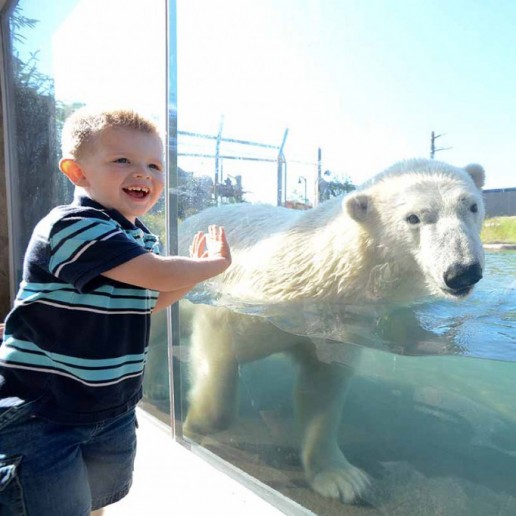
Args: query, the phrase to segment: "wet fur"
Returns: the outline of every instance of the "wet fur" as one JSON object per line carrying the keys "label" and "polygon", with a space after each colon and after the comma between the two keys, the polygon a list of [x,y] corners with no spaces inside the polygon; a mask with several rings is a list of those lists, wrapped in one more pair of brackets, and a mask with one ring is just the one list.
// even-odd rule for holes
{"label": "wet fur", "polygon": [[[299,302],[317,300],[343,302],[355,305],[375,303],[408,304],[428,296],[453,297],[441,278],[453,264],[485,263],[479,235],[484,215],[481,191],[485,173],[479,165],[457,168],[444,163],[427,160],[412,160],[397,164],[379,175],[348,196],[332,199],[311,210],[303,212],[263,205],[233,205],[209,209],[184,221],[180,227],[180,252],[185,255],[192,235],[210,224],[219,224],[225,227],[232,248],[233,264],[224,275],[216,279],[216,288],[221,294],[249,303]],[[281,331],[261,317],[239,314],[225,308],[182,301],[182,311],[191,321],[191,363],[192,387],[189,395],[190,407],[184,429],[186,434],[205,434],[227,427],[236,415],[239,364],[280,352],[288,351],[301,366],[296,391],[297,417],[302,431],[301,454],[307,480],[316,491],[325,496],[352,503],[363,495],[371,481],[366,473],[349,463],[336,442],[346,386],[354,368],[319,361],[310,339]],[[409,214],[417,214],[422,221],[417,228],[407,222]]]}

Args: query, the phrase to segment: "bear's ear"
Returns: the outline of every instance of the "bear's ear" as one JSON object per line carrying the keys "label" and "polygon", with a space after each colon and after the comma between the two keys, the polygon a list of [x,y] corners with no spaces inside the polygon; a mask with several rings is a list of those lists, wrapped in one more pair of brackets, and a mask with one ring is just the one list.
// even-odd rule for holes
{"label": "bear's ear", "polygon": [[355,193],[349,195],[345,197],[343,201],[344,207],[351,218],[358,222],[364,222],[370,210],[370,206],[371,202],[368,195],[361,193]]}
{"label": "bear's ear", "polygon": [[468,164],[465,169],[469,174],[472,178],[476,186],[480,189],[483,187],[485,180],[485,172],[482,166],[478,164]]}

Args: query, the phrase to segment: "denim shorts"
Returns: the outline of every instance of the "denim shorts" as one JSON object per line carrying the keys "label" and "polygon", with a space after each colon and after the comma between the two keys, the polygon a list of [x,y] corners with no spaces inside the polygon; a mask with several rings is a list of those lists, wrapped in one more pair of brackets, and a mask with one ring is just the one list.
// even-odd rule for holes
{"label": "denim shorts", "polygon": [[128,493],[131,485],[136,446],[136,419],[134,410],[120,416],[96,424],[75,426],[54,423],[32,415],[35,402],[23,402],[9,407],[0,408],[0,516],[89,516],[90,512],[120,500]]}

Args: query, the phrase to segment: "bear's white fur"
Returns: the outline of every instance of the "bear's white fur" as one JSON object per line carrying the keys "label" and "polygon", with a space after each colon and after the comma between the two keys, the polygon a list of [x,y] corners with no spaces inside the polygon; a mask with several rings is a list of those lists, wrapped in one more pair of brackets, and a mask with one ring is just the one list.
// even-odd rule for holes
{"label": "bear's white fur", "polygon": [[[262,205],[239,204],[209,209],[184,221],[180,227],[180,254],[186,254],[193,234],[211,224],[224,225],[232,249],[233,265],[214,283],[221,294],[246,303],[279,303],[313,300],[344,303],[355,306],[374,304],[407,304],[429,296],[460,299],[466,296],[482,275],[484,256],[479,235],[484,216],[481,188],[484,182],[484,170],[478,165],[457,168],[438,161],[421,159],[401,162],[375,177],[347,196],[328,200],[309,212]],[[184,302],[182,310],[188,310],[192,322],[191,349],[192,388],[189,396],[190,404],[184,433],[208,433],[227,426],[234,415],[237,397],[238,363],[289,350],[301,366],[296,395],[298,417],[302,430],[302,458],[307,480],[315,490],[323,495],[351,502],[363,494],[369,483],[368,476],[346,460],[336,441],[346,383],[352,373],[351,369],[318,360],[310,339],[281,331],[262,317],[240,314],[223,307]]]}

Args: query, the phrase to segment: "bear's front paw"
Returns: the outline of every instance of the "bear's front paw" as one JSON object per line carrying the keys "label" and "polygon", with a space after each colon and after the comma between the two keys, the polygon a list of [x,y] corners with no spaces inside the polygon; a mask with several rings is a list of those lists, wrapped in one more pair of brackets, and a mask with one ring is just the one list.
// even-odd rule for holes
{"label": "bear's front paw", "polygon": [[232,423],[234,418],[233,414],[217,414],[216,418],[215,415],[205,414],[200,418],[194,410],[188,414],[183,426],[184,435],[189,437],[199,435],[207,435],[227,429]]}
{"label": "bear's front paw", "polygon": [[348,463],[347,464],[336,468],[328,469],[322,471],[318,473],[310,480],[310,484],[313,489],[324,497],[339,499],[344,503],[352,503],[360,500],[370,485],[370,480],[367,474],[360,469]]}

